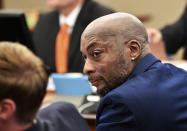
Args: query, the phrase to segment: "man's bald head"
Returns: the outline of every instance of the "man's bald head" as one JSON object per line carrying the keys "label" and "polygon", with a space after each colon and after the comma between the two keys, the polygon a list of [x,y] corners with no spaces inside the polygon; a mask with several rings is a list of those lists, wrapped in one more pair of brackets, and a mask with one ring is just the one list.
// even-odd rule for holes
{"label": "man's bald head", "polygon": [[145,28],[143,24],[139,19],[132,15],[127,13],[112,13],[114,14],[107,15],[99,18],[90,23],[84,31],[82,35],[82,39],[84,37],[89,37],[96,36],[102,38],[102,37],[104,38],[108,36],[116,36],[122,38],[119,40],[123,40],[120,42],[123,43],[132,40],[136,40],[142,45],[142,49],[148,42],[148,36]]}

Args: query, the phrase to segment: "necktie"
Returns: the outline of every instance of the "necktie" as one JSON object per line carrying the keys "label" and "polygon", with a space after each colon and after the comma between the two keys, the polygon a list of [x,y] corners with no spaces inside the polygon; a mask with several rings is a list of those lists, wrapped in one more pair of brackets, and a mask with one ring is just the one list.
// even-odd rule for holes
{"label": "necktie", "polygon": [[56,69],[57,73],[66,73],[68,70],[68,57],[69,41],[68,26],[68,24],[64,23],[63,25],[62,23],[59,33],[57,34],[56,43]]}

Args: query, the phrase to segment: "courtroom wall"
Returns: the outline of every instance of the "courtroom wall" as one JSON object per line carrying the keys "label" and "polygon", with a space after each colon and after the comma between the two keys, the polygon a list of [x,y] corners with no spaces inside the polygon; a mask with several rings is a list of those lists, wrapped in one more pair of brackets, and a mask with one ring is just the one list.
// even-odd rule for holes
{"label": "courtroom wall", "polygon": [[[146,26],[149,26],[157,28],[163,27],[165,24],[174,22],[180,15],[182,12],[184,8],[186,1],[187,0],[96,0],[99,2],[109,6],[113,8],[118,11],[126,12],[131,13],[138,16],[144,16],[149,17],[149,19],[146,23],[145,21]],[[7,9],[20,9],[27,10],[34,9],[42,11],[42,12],[47,11],[50,9],[46,7],[46,0],[4,0],[4,7]]]}

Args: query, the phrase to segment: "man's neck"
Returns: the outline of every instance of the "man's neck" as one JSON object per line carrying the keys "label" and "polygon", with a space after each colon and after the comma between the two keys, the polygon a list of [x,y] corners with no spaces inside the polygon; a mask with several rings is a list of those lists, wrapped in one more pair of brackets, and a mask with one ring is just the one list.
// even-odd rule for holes
{"label": "man's neck", "polygon": [[65,7],[61,9],[59,9],[59,12],[65,16],[67,17],[76,7],[84,2],[84,0],[77,0],[76,2],[72,4],[67,7]]}
{"label": "man's neck", "polygon": [[11,121],[5,122],[0,124],[0,131],[14,131],[12,130],[17,131],[24,131],[31,127],[32,125],[32,123],[31,123],[24,125],[20,125],[15,122],[15,121],[9,120]]}

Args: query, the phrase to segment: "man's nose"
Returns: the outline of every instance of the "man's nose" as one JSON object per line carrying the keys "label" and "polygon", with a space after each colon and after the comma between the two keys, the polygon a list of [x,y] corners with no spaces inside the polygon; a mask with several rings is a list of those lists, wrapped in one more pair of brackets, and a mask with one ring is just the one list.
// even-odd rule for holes
{"label": "man's nose", "polygon": [[94,71],[95,67],[94,69],[94,65],[88,58],[85,62],[85,63],[83,71],[85,74],[89,74]]}

